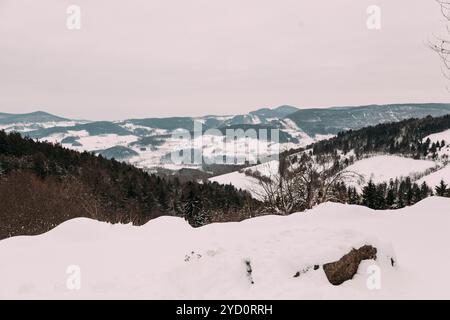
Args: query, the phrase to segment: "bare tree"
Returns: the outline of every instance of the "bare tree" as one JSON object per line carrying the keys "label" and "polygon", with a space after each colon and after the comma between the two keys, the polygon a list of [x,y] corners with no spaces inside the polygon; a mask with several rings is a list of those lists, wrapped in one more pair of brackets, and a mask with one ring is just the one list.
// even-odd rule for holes
{"label": "bare tree", "polygon": [[362,177],[358,173],[345,169],[343,163],[339,161],[338,156],[330,154],[317,156],[313,156],[306,153],[303,153],[297,162],[293,163],[291,157],[280,159],[279,172],[265,175],[257,175],[260,187],[257,195],[263,200],[266,205],[266,209],[279,214],[288,214],[299,211],[310,209],[317,204],[329,201],[341,202],[345,200],[340,197],[338,191],[338,187],[346,183],[353,181],[359,181]]}
{"label": "bare tree", "polygon": [[[448,37],[437,35],[434,36],[432,40],[430,40],[429,45],[440,57],[444,65],[445,70],[443,72],[446,78],[450,79],[450,29],[449,25],[446,25],[446,29]],[[440,7],[443,16],[450,22],[450,0],[436,0]]]}

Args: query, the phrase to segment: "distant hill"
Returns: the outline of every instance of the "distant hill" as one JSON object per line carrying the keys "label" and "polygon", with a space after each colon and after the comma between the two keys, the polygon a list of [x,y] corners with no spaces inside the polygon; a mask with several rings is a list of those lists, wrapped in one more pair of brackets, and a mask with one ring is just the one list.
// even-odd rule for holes
{"label": "distant hill", "polygon": [[432,134],[439,133],[444,131],[450,129],[450,114],[439,117],[412,118],[396,122],[379,124],[362,128],[357,130],[351,130],[339,133],[337,136],[330,139],[317,142],[307,147],[313,149],[314,154],[332,153],[339,149],[345,153],[351,150],[356,154],[373,153],[400,154],[419,159],[424,157],[430,153],[436,153],[436,146],[431,151],[432,141],[424,141],[424,138]]}
{"label": "distant hill", "polygon": [[69,119],[64,118],[40,111],[30,113],[22,114],[14,114],[0,113],[0,124],[4,125],[8,124],[29,123],[35,123],[56,122],[69,121]]}
{"label": "distant hill", "polygon": [[98,151],[99,154],[108,159],[115,159],[121,161],[127,160],[128,159],[134,156],[137,156],[138,154],[137,152],[129,148],[121,146],[115,146],[110,148],[103,150]]}
{"label": "distant hill", "polygon": [[299,111],[299,109],[295,107],[286,105],[272,109],[268,108],[262,108],[255,111],[250,112],[250,114],[256,115],[260,117],[266,118],[283,118],[298,111]]}
{"label": "distant hill", "polygon": [[[395,122],[412,118],[423,118],[429,115],[436,117],[450,113],[450,104],[424,103],[426,104],[404,104],[372,105],[352,107],[334,107],[330,108],[302,109],[293,106],[285,105],[274,108],[263,108],[244,114],[228,115],[224,116],[210,115],[195,117],[177,117],[130,119],[114,121],[96,121],[90,122],[69,120],[42,112],[19,115],[0,113],[0,128],[8,132],[16,131],[32,138],[61,143],[65,147],[80,151],[92,151],[97,153],[115,147],[121,148],[112,150],[113,154],[123,154],[123,148],[128,148],[127,155],[138,153],[139,157],[124,157],[138,167],[149,169],[162,168],[173,168],[173,164],[167,162],[167,155],[184,148],[184,142],[177,138],[172,139],[173,134],[181,128],[192,132],[195,122],[202,123],[202,130],[217,129],[224,133],[226,129],[254,129],[258,132],[262,129],[279,129],[280,149],[285,150],[297,147],[302,147],[350,129],[358,129],[383,123]],[[220,153],[218,157],[227,156],[226,150],[233,150],[213,143],[211,139],[203,139],[205,150],[215,150]],[[187,167],[182,164],[177,169]]]}
{"label": "distant hill", "polygon": [[133,133],[116,124],[112,122],[106,121],[99,121],[83,124],[79,124],[72,126],[58,126],[47,128],[40,129],[25,133],[26,135],[32,138],[36,138],[41,139],[57,133],[67,133],[70,131],[84,131],[88,132],[88,134],[93,136],[98,135],[110,134],[125,135],[129,135]]}
{"label": "distant hill", "polygon": [[287,117],[295,122],[297,126],[309,135],[324,134],[336,134],[339,132],[351,129],[357,129],[382,123],[401,121],[410,118],[423,118],[429,115],[436,117],[445,115],[450,113],[450,104],[441,104],[430,103],[426,104],[403,104],[381,105],[370,105],[355,107],[338,107],[318,109],[303,109],[287,116]]}

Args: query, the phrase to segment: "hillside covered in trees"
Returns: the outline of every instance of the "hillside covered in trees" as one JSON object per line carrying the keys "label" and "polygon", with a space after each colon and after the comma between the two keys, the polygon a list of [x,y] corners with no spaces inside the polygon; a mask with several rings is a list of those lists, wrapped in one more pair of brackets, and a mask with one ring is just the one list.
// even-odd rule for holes
{"label": "hillside covered in trees", "polygon": [[331,139],[319,141],[304,148],[289,150],[280,155],[280,167],[277,173],[268,177],[253,175],[263,187],[264,205],[284,214],[310,209],[316,205],[328,201],[362,205],[378,210],[397,209],[412,205],[432,195],[450,197],[450,190],[443,179],[440,185],[435,187],[416,181],[421,177],[402,177],[381,183],[376,183],[369,181],[358,190],[352,185],[361,178],[358,173],[347,169],[356,161],[379,154],[391,154],[409,158],[435,160],[439,165],[433,171],[448,165],[448,153],[439,153],[450,141],[431,141],[427,136],[445,131],[450,128],[450,115],[434,118],[430,116],[420,119],[414,118],[397,122],[381,124],[360,129],[341,132]]}
{"label": "hillside covered in trees", "polygon": [[328,140],[321,141],[300,150],[291,150],[281,155],[280,167],[277,174],[268,179],[264,177],[257,177],[264,191],[263,202],[253,199],[249,192],[238,190],[231,185],[223,185],[213,182],[204,182],[185,181],[176,176],[160,176],[147,173],[131,165],[86,152],[82,153],[67,149],[58,144],[39,142],[18,133],[0,133],[0,239],[16,235],[42,233],[71,218],[86,217],[113,223],[131,223],[141,225],[154,218],[164,215],[184,217],[194,226],[223,221],[237,221],[267,213],[284,214],[311,209],[317,204],[328,201],[362,205],[375,209],[395,209],[411,205],[431,195],[450,196],[450,190],[444,182],[437,188],[418,183],[409,177],[379,184],[370,182],[359,191],[345,182],[359,177],[353,172],[349,172],[346,168],[357,160],[375,153],[396,154],[413,158],[434,158],[445,142],[437,143],[424,138],[431,134],[441,132],[450,128],[450,115],[436,118],[412,119],[343,132]]}
{"label": "hillside covered in trees", "polygon": [[366,153],[372,153],[377,152],[393,154],[400,154],[418,159],[426,156],[430,153],[435,153],[437,149],[442,146],[436,144],[432,145],[430,141],[421,141],[427,136],[434,133],[441,132],[450,128],[450,114],[439,117],[433,117],[429,116],[425,118],[419,119],[412,118],[398,122],[380,124],[375,126],[371,126],[357,130],[349,130],[338,133],[336,137],[326,140],[321,141],[307,147],[312,148],[314,154],[323,154],[335,152],[337,150],[341,150],[344,154],[351,150],[353,150],[357,156]]}
{"label": "hillside covered in trees", "polygon": [[175,177],[170,179],[148,174],[142,170],[121,162],[106,159],[86,152],[80,153],[46,142],[37,142],[30,138],[24,138],[18,133],[6,133],[0,130],[0,239],[16,235],[29,234],[38,234],[47,231],[62,222],[75,217],[88,217],[103,221],[142,224],[153,218],[164,215],[184,216],[194,227],[215,221],[234,221],[246,218],[257,212],[258,203],[246,192],[240,191],[231,186],[224,186],[214,183],[181,182]]}

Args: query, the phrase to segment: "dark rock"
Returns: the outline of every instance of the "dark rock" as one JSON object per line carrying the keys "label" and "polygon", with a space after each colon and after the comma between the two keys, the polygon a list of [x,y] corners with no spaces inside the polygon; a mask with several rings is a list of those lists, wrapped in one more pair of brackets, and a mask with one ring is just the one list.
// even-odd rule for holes
{"label": "dark rock", "polygon": [[390,259],[391,263],[391,265],[393,268],[396,264],[396,263],[395,259],[391,257]]}
{"label": "dark rock", "polygon": [[316,265],[312,266],[308,266],[300,271],[297,271],[293,277],[296,278],[300,276],[300,275],[308,272],[312,269],[314,270],[318,270],[320,266],[319,265]]}
{"label": "dark rock", "polygon": [[335,285],[339,285],[348,280],[352,279],[356,273],[358,269],[359,265],[362,260],[368,260],[372,259],[376,260],[377,249],[370,245],[366,245],[358,249],[352,249],[349,253],[345,255],[339,260],[335,262],[324,264],[323,268],[328,279],[331,284]]}
{"label": "dark rock", "polygon": [[244,262],[246,266],[247,275],[249,279],[251,284],[255,284],[254,283],[252,275],[253,270],[251,265],[251,261],[249,260],[245,260]]}

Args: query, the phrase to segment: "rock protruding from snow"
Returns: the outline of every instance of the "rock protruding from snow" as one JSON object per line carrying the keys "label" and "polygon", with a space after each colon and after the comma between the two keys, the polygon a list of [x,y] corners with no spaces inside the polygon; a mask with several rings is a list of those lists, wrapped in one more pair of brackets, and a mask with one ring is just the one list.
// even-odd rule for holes
{"label": "rock protruding from snow", "polygon": [[370,245],[365,245],[358,249],[352,249],[349,253],[345,255],[339,260],[335,262],[325,264],[323,267],[325,273],[330,283],[334,285],[339,285],[348,280],[352,279],[357,272],[360,264],[362,260],[376,260],[377,249]]}
{"label": "rock protruding from snow", "polygon": [[[263,216],[236,223],[216,223],[193,229],[184,219],[176,217],[159,217],[140,227],[129,225],[113,225],[84,218],[69,220],[40,236],[19,236],[0,241],[0,299],[238,299],[242,300],[297,299],[449,299],[450,241],[450,198],[430,197],[412,206],[397,210],[374,211],[366,207],[333,203],[324,203],[308,211],[287,216]],[[369,244],[377,249],[376,260],[363,260],[352,280],[337,286],[331,284],[322,268],[313,268],[338,260],[352,250]],[[68,289],[67,282],[75,275],[66,273],[69,266],[79,266],[81,290]],[[375,275],[370,271],[379,268],[379,290],[369,288],[367,281]],[[249,267],[245,260],[251,263],[251,280]]]}

